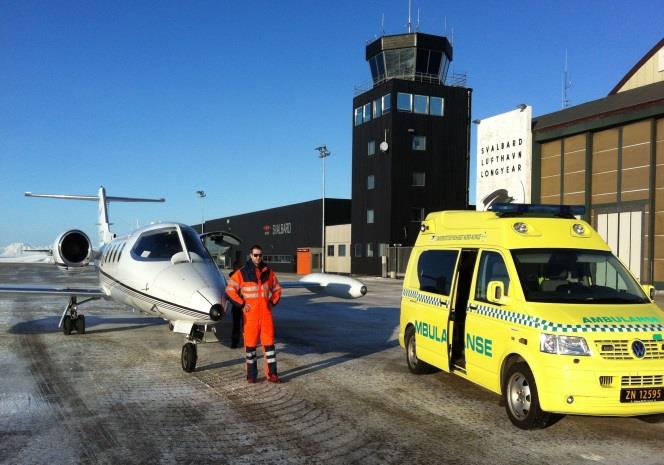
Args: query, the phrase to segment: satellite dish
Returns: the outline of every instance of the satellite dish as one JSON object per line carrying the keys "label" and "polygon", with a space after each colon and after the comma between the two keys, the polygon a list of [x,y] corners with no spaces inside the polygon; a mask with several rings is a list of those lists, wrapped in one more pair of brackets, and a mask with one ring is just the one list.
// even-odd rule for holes
{"label": "satellite dish", "polygon": [[381,152],[387,152],[389,148],[388,142],[384,141],[380,143],[379,148]]}

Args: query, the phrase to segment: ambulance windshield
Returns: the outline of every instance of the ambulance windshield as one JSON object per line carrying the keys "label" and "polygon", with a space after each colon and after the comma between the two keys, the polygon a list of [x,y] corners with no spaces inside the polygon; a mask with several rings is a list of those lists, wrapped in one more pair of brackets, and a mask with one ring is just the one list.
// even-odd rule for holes
{"label": "ambulance windshield", "polygon": [[650,302],[641,287],[613,254],[605,251],[574,249],[522,249],[511,251],[526,300],[536,302],[605,304],[644,303]]}

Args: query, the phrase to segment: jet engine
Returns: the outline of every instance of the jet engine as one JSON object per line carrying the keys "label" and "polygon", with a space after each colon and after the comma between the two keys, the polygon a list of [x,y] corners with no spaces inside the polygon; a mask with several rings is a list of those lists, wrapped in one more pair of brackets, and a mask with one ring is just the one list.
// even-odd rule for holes
{"label": "jet engine", "polygon": [[88,265],[93,255],[93,251],[90,240],[84,232],[79,230],[69,230],[59,235],[54,242],[52,250],[53,257],[55,264],[66,269],[82,267]]}

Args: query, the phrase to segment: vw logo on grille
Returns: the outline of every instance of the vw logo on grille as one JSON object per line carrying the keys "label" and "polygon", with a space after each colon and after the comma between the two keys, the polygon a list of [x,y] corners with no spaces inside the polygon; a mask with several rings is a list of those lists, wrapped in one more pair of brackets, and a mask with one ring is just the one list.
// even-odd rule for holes
{"label": "vw logo on grille", "polygon": [[642,358],[646,355],[646,350],[645,346],[643,342],[639,340],[634,340],[636,341],[633,341],[631,346],[634,354],[637,358]]}

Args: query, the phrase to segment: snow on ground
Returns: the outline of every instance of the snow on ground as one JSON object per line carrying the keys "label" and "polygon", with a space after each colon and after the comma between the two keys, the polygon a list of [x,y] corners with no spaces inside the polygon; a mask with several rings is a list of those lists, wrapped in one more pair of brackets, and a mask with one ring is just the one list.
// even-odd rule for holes
{"label": "snow on ground", "polygon": [[0,263],[11,263],[15,262],[24,263],[52,263],[52,258],[50,254],[46,252],[39,252],[27,250],[25,249],[48,249],[48,247],[34,247],[21,243],[13,243],[0,248]]}

